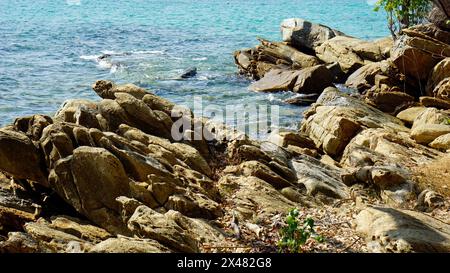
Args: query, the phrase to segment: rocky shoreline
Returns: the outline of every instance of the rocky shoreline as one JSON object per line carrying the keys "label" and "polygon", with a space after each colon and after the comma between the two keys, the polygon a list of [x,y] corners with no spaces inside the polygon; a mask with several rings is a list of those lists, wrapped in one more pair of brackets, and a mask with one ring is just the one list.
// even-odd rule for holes
{"label": "rocky shoreline", "polygon": [[[175,104],[133,84],[118,85],[101,79],[92,86],[101,99],[97,102],[79,99],[67,101],[54,116],[39,115],[17,118],[14,123],[0,129],[0,252],[275,252],[286,213],[293,208],[298,208],[302,217],[313,217],[317,230],[326,240],[322,243],[309,240],[302,250],[309,252],[450,252],[450,105],[449,88],[450,32],[433,24],[415,27],[404,31],[404,37],[394,42],[388,38],[373,42],[361,41],[336,30],[299,19],[289,19],[282,22],[283,43],[260,40],[262,44],[252,49],[236,51],[235,58],[241,73],[257,80],[250,88],[257,91],[292,91],[306,95],[315,102],[304,113],[299,131],[274,132],[265,140],[253,140],[230,128],[196,116],[188,122],[202,124],[211,140],[186,140],[178,142],[171,138],[171,128],[176,119],[170,116]],[[343,83],[359,92],[349,95],[334,87],[334,83]]]}

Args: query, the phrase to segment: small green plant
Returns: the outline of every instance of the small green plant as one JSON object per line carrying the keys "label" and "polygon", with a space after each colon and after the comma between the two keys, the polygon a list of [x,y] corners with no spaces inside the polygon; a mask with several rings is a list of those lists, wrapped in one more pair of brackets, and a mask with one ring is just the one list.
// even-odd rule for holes
{"label": "small green plant", "polygon": [[285,220],[285,225],[280,231],[280,239],[278,245],[280,252],[284,252],[297,253],[302,251],[301,247],[307,242],[309,238],[312,238],[319,242],[323,242],[323,237],[317,234],[314,229],[314,221],[312,218],[308,218],[303,221],[303,224],[301,224],[298,217],[299,213],[298,209],[293,209],[289,211],[289,212]]}
{"label": "small green plant", "polygon": [[444,124],[446,125],[450,125],[450,118],[448,118],[444,120],[443,123]]}

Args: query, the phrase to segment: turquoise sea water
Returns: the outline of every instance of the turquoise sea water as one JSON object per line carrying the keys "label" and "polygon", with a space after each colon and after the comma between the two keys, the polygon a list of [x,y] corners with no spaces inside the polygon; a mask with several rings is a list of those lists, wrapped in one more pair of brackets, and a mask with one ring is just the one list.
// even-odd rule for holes
{"label": "turquoise sea water", "polygon": [[[248,91],[249,81],[237,76],[232,56],[234,50],[253,46],[257,43],[256,36],[274,40],[280,40],[279,25],[284,18],[297,17],[328,25],[351,35],[366,39],[388,36],[384,13],[375,13],[367,0],[206,0],[113,1],[97,0],[60,0],[46,1],[0,0],[0,126],[12,122],[15,117],[37,113],[52,114],[64,100],[71,98],[83,98],[99,100],[89,86],[97,79],[110,79],[120,83],[130,82],[150,89],[154,92],[175,102],[192,105],[192,95],[201,95],[204,104],[232,105],[245,104],[280,104],[281,126],[295,127],[304,108],[285,104],[280,100],[293,95],[289,93],[279,94],[265,94]],[[185,80],[176,79],[184,69],[193,66],[199,68],[197,77]],[[102,54],[111,54],[110,60],[98,62],[96,58]]]}

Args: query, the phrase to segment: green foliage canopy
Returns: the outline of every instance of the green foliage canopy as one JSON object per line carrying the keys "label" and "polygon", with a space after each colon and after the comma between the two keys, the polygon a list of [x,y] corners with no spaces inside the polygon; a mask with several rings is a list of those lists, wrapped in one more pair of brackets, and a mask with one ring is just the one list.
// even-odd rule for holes
{"label": "green foliage canopy", "polygon": [[426,17],[431,9],[432,3],[430,0],[379,0],[375,5],[374,11],[378,11],[382,8],[386,11],[387,15],[388,25],[390,31],[393,37],[396,38],[403,28],[406,28],[423,22]]}

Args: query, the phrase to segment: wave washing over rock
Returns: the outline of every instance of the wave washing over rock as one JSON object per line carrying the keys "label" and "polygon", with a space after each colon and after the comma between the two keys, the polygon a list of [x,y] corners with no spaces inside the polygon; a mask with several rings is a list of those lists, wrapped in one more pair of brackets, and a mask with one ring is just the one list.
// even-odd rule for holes
{"label": "wave washing over rock", "polygon": [[[118,84],[105,80],[96,81],[92,88],[101,99],[97,102],[81,99],[67,100],[54,116],[38,115],[17,118],[13,123],[0,129],[0,252],[275,252],[286,212],[295,207],[305,216],[312,217],[325,242],[308,241],[303,250],[313,252],[450,252],[450,110],[448,91],[450,44],[450,32],[437,22],[406,29],[402,37],[395,42],[385,39],[369,42],[350,37],[339,31],[299,19],[288,19],[282,22],[283,42],[262,41],[256,48],[236,51],[235,59],[241,73],[258,80],[250,86],[257,91],[289,91],[301,94],[296,104],[313,103],[304,113],[299,130],[273,131],[267,139],[255,140],[234,129],[202,117],[187,115],[187,123],[201,125],[204,138],[194,138],[197,131],[187,130],[182,133],[188,136],[181,141],[174,140],[172,127],[180,119],[172,117],[173,110],[180,106],[133,84]],[[333,86],[337,81],[359,91],[347,94]]]}

